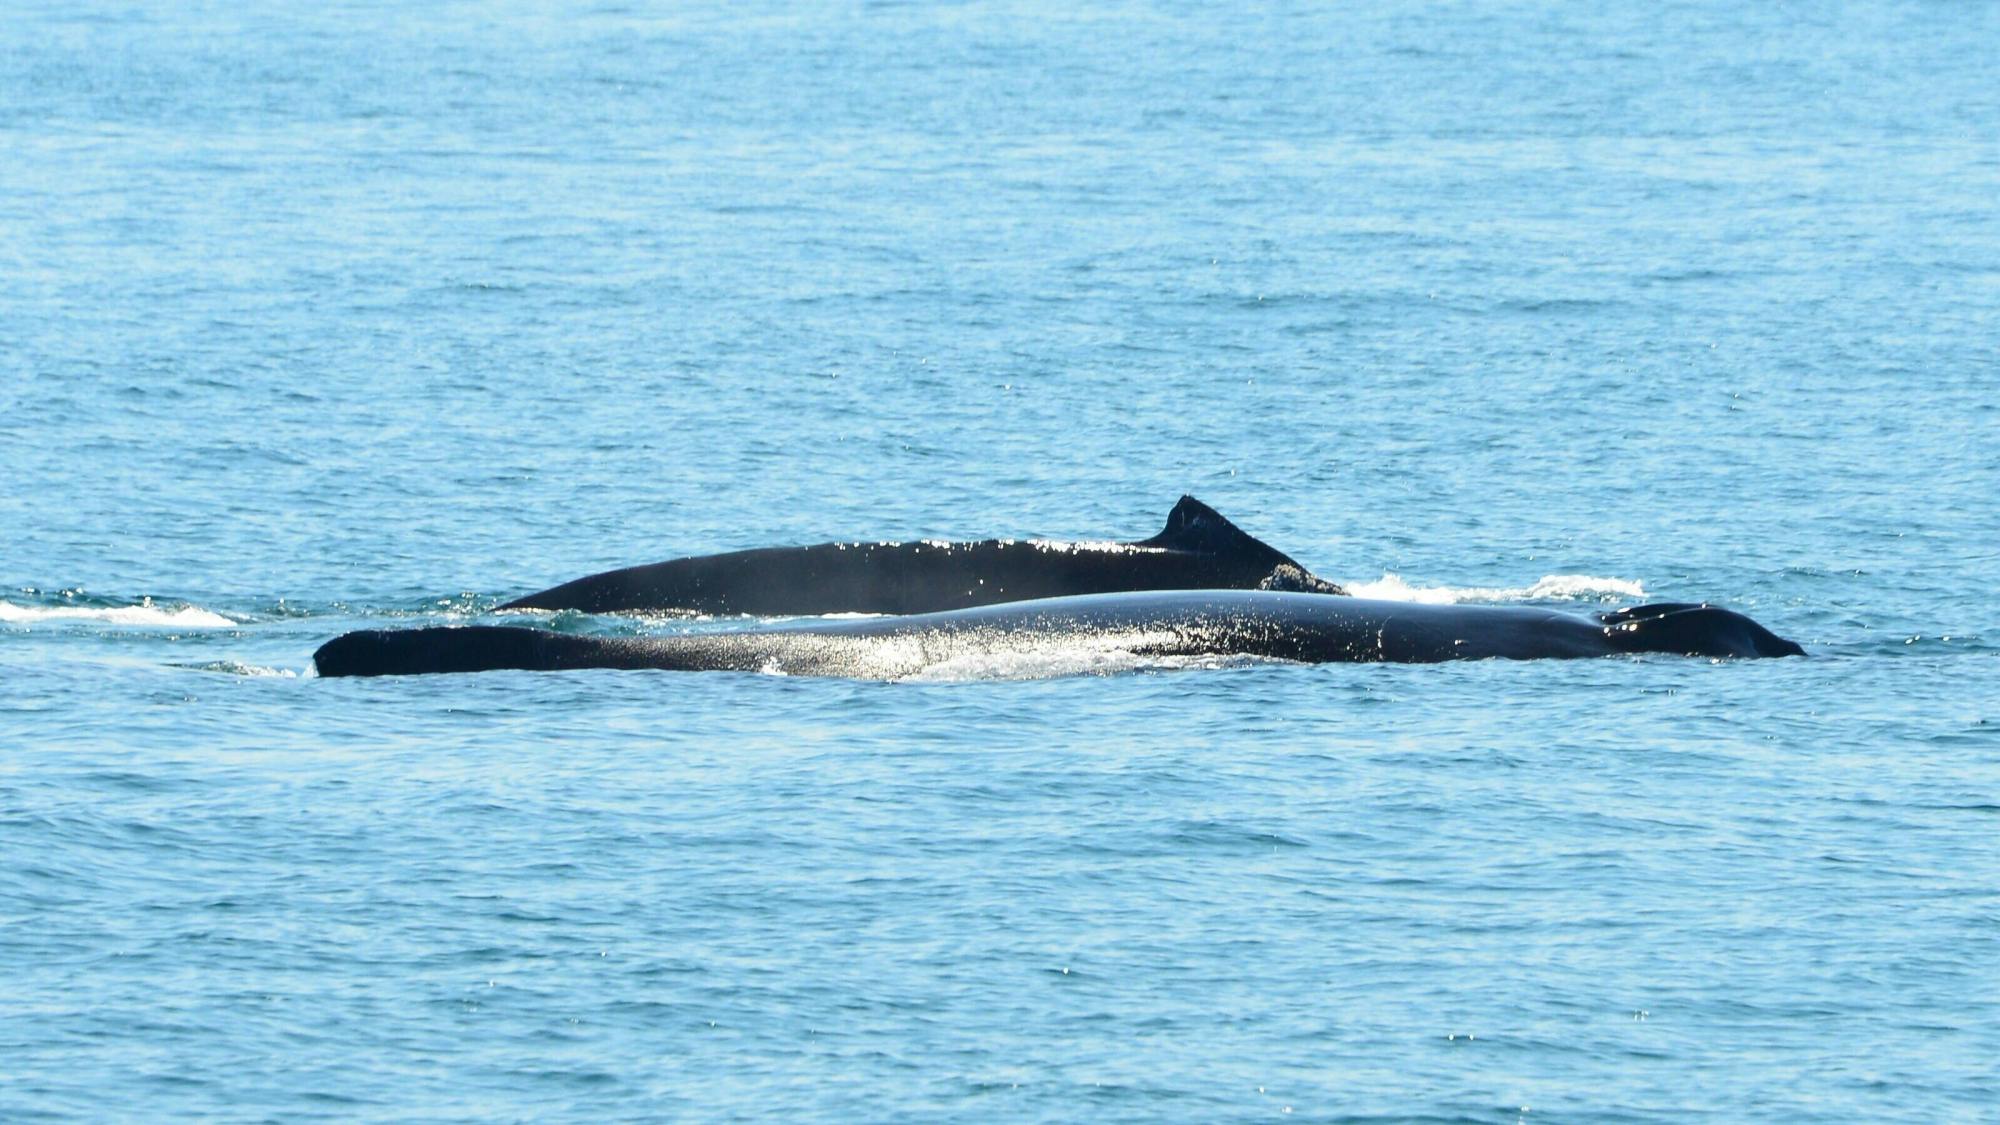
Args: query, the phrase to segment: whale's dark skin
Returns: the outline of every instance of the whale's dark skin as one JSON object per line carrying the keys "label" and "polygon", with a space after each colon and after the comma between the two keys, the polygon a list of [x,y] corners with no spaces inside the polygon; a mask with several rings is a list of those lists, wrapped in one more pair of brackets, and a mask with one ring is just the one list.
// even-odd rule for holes
{"label": "whale's dark skin", "polygon": [[643,669],[760,671],[889,680],[917,674],[949,661],[999,656],[1073,656],[1125,652],[1146,656],[1255,656],[1303,662],[1428,662],[1492,658],[1581,658],[1633,653],[1665,653],[1712,657],[1804,656],[1803,649],[1742,615],[1706,605],[1659,604],[1588,616],[1527,607],[1441,606],[1269,591],[1205,590],[1085,595],[905,617],[833,621],[687,635],[613,638],[563,634],[535,628],[480,626],[358,631],[330,640],[313,657],[321,676],[367,676],[500,670]]}
{"label": "whale's dark skin", "polygon": [[1258,588],[1338,594],[1343,590],[1310,574],[1286,555],[1248,535],[1206,505],[1185,495],[1171,512],[1162,533],[1134,543],[1076,543],[993,539],[971,542],[835,543],[801,547],[767,548],[685,558],[591,575],[503,604],[500,609],[576,610],[590,613],[641,612],[772,615],[810,615],[845,612],[917,614],[1048,597],[1136,590]]}

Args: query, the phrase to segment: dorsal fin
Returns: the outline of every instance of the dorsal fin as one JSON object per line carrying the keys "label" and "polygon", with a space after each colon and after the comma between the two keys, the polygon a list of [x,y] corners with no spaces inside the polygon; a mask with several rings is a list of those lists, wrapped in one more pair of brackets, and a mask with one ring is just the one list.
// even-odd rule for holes
{"label": "dorsal fin", "polygon": [[1346,594],[1342,588],[1315,576],[1295,560],[1245,532],[1215,510],[1190,495],[1183,495],[1169,514],[1164,529],[1158,534],[1135,545],[1218,556],[1240,570],[1265,574],[1259,588],[1297,592]]}
{"label": "dorsal fin", "polygon": [[1164,529],[1152,538],[1142,541],[1141,545],[1174,549],[1213,552],[1230,545],[1247,542],[1261,544],[1213,509],[1190,495],[1183,495],[1169,513]]}
{"label": "dorsal fin", "polygon": [[1213,554],[1243,555],[1261,564],[1273,567],[1283,564],[1298,565],[1292,559],[1245,532],[1212,508],[1190,495],[1183,495],[1171,511],[1162,532],[1138,544],[1144,546]]}

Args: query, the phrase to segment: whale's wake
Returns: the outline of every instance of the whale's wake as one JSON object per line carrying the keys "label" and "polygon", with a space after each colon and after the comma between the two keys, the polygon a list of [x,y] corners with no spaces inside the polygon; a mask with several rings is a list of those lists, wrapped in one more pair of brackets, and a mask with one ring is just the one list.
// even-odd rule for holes
{"label": "whale's wake", "polygon": [[1394,573],[1385,573],[1378,581],[1345,583],[1350,595],[1360,598],[1438,605],[1560,600],[1606,602],[1627,599],[1643,599],[1647,595],[1640,581],[1609,577],[1563,574],[1545,576],[1526,587],[1497,587],[1413,586]]}
{"label": "whale's wake", "polygon": [[231,628],[240,623],[226,616],[189,604],[161,606],[146,598],[135,604],[99,606],[64,604],[38,606],[26,605],[0,600],[0,624],[28,625],[62,621],[88,621],[121,626],[187,628]]}

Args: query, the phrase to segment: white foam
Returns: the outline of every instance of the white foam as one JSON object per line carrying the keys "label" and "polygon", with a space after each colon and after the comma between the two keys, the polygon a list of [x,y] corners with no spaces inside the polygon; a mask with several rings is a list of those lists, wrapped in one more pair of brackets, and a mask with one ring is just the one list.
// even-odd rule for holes
{"label": "white foam", "polygon": [[128,626],[185,628],[231,628],[239,623],[227,617],[192,605],[169,608],[154,605],[149,598],[137,605],[114,607],[69,606],[23,606],[0,600],[0,623],[27,624],[61,620],[81,620]]}
{"label": "white foam", "polygon": [[1625,598],[1642,598],[1646,596],[1641,582],[1627,579],[1582,575],[1546,575],[1531,585],[1522,587],[1414,587],[1393,573],[1385,573],[1379,581],[1348,583],[1344,586],[1354,597],[1428,604],[1455,604],[1463,602],[1497,602],[1551,600],[1579,600],[1602,601]]}

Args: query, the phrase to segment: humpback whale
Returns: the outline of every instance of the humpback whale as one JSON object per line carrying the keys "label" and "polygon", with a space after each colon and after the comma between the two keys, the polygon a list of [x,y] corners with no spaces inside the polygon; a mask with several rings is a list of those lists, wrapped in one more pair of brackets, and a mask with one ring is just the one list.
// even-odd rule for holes
{"label": "humpback whale", "polygon": [[354,631],[327,642],[313,657],[321,676],[367,676],[522,669],[555,671],[587,668],[759,671],[866,679],[900,679],[956,659],[1002,655],[1080,655],[1124,652],[1146,656],[1254,656],[1301,662],[1429,662],[1492,658],[1579,658],[1631,653],[1662,653],[1714,657],[1804,656],[1804,650],[1740,614],[1705,604],[1656,604],[1585,616],[1541,608],[1418,604],[1275,591],[1205,590],[1123,592],[1026,601],[904,617],[826,621],[669,636],[598,637],[508,625]]}
{"label": "humpback whale", "polygon": [[577,610],[592,613],[648,611],[783,616],[848,612],[918,614],[1039,598],[1136,590],[1259,588],[1341,595],[1341,588],[1314,576],[1288,556],[1254,538],[1192,496],[1182,496],[1157,536],[1126,544],[994,539],[970,542],[832,543],[801,547],[765,548],[678,559],[591,575],[507,602],[500,609]]}

